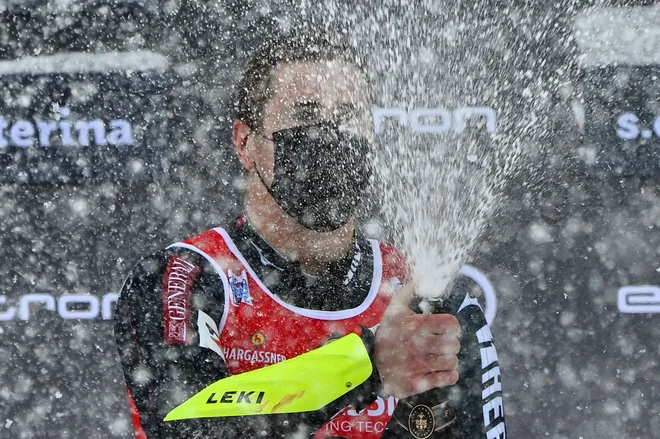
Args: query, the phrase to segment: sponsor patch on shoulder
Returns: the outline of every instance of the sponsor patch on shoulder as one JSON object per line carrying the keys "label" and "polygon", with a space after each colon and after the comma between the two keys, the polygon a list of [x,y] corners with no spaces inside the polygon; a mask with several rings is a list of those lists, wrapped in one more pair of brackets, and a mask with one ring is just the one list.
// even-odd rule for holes
{"label": "sponsor patch on shoulder", "polygon": [[168,262],[163,282],[162,296],[164,333],[164,338],[165,342],[175,344],[187,344],[191,326],[192,301],[191,294],[194,281],[200,272],[200,268],[196,265],[189,262],[177,256],[172,256]]}

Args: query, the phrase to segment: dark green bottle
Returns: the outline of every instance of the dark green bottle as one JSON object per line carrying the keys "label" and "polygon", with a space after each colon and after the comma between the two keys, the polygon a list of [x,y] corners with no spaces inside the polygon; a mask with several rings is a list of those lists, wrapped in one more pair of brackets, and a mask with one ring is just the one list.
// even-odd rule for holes
{"label": "dark green bottle", "polygon": [[[449,397],[450,387],[432,389],[423,393],[399,400],[392,417],[381,437],[383,439],[465,439],[454,409]],[[447,313],[442,300],[426,301],[425,305],[433,314]],[[411,307],[416,312],[421,313],[420,304],[423,299],[417,298]]]}

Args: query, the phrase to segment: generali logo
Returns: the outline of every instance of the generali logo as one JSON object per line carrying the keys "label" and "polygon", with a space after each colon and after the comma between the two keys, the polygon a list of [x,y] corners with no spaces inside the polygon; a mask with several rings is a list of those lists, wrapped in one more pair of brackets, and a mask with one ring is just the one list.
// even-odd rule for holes
{"label": "generali logo", "polygon": [[0,114],[0,148],[16,147],[20,148],[39,147],[47,148],[53,146],[76,147],[103,146],[109,145],[114,146],[129,146],[134,145],[133,127],[129,121],[124,119],[117,119],[106,121],[98,119],[90,120],[73,118],[71,110],[67,107],[60,107],[51,119],[37,120],[27,120],[23,119],[13,120]]}
{"label": "generali logo", "polygon": [[192,304],[191,293],[194,281],[201,269],[197,266],[176,256],[172,256],[169,260],[166,270],[163,285],[163,296],[164,338],[167,343],[186,344],[188,341],[189,329],[191,325]]}

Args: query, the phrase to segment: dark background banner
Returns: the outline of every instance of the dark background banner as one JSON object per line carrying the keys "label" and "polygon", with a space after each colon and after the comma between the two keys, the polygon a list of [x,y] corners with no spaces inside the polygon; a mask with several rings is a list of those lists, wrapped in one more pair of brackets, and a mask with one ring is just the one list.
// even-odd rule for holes
{"label": "dark background banner", "polygon": [[[112,337],[111,317],[116,294],[131,267],[142,255],[214,226],[225,224],[240,213],[239,163],[235,159],[230,142],[231,97],[248,52],[265,38],[295,25],[301,11],[286,2],[70,2],[65,9],[50,2],[0,2],[0,438],[132,437],[123,380]],[[378,117],[380,142],[387,142],[394,135],[438,136],[448,142],[490,131],[487,116],[459,130],[442,116],[449,113],[453,122],[463,107],[478,107],[495,118],[498,133],[518,137],[528,148],[530,163],[507,188],[508,201],[490,225],[469,263],[483,274],[498,298],[493,327],[502,366],[509,438],[655,438],[660,430],[660,378],[657,376],[660,337],[660,128],[657,77],[660,68],[652,58],[619,59],[616,50],[601,50],[597,59],[584,60],[590,42],[578,34],[593,25],[589,17],[601,17],[604,9],[590,9],[591,1],[531,2],[485,0],[477,12],[460,2],[424,14],[421,23],[462,30],[461,38],[473,40],[482,58],[471,59],[484,69],[441,79],[460,96],[445,94],[430,82],[423,108],[379,89],[378,63],[374,61],[379,115],[392,114],[395,118]],[[102,72],[97,61],[79,57],[68,68],[61,68],[67,53],[138,53],[152,61],[139,67],[131,66],[130,58],[105,60],[116,67]],[[652,2],[610,2],[624,22],[647,26],[633,17],[658,17]],[[440,117],[419,122],[414,119],[414,109],[430,108]],[[369,10],[368,2],[338,2],[342,7]],[[364,219],[376,220],[380,217],[373,205],[363,211]],[[67,142],[64,122],[71,121],[71,142]],[[376,60],[392,47],[371,54]],[[630,42],[631,53],[645,52]],[[39,137],[48,125],[51,136]]]}

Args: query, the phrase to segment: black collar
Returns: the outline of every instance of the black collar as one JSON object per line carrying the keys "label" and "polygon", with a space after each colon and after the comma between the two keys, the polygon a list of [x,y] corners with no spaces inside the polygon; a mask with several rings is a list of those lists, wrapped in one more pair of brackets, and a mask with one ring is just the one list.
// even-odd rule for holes
{"label": "black collar", "polygon": [[227,231],[234,241],[239,250],[267,288],[286,302],[298,307],[328,311],[335,311],[357,307],[365,300],[370,290],[373,273],[373,253],[370,242],[360,233],[356,233],[353,249],[341,260],[333,262],[317,277],[306,275],[298,262],[288,260],[274,249],[268,242],[255,231],[244,217],[240,217]]}

